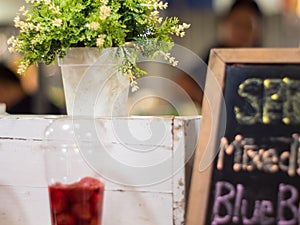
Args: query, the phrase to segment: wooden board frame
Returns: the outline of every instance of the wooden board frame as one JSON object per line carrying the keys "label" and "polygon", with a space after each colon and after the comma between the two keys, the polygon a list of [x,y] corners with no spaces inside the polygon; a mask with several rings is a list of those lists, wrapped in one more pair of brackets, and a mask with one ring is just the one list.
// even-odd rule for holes
{"label": "wooden board frame", "polygon": [[[214,157],[212,153],[207,156],[205,151],[214,152],[218,144],[217,136],[218,128],[220,120],[213,122],[213,118],[219,118],[221,111],[221,106],[223,95],[223,91],[225,84],[225,72],[227,64],[300,64],[300,49],[296,48],[242,48],[240,49],[212,49],[210,53],[205,90],[205,96],[203,103],[202,113],[203,117],[196,151],[191,184],[186,220],[186,225],[202,225],[206,224],[206,205],[208,204],[210,183],[211,176],[213,168],[213,163],[212,163],[204,170],[200,172],[199,167],[201,160],[205,157]],[[211,86],[217,81],[220,86],[222,91],[211,90]],[[210,104],[211,99],[206,98],[212,95],[214,95],[214,100],[213,104]],[[211,162],[213,162],[213,158],[211,158]]]}

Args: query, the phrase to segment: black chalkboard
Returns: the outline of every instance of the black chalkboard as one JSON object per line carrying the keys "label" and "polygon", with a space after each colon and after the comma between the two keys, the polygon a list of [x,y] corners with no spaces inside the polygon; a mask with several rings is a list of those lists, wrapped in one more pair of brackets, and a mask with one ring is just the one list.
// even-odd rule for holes
{"label": "black chalkboard", "polygon": [[[222,95],[225,103],[216,108],[219,121],[211,124],[211,104],[209,100],[204,101],[203,110],[203,117],[200,134],[198,148],[196,152],[187,217],[187,225],[211,225],[226,224],[271,225],[276,224],[287,225],[300,224],[300,62],[299,49],[242,49],[238,50],[230,49],[216,49],[211,52],[210,64],[211,70],[208,75],[217,77],[222,88]],[[212,153],[211,163],[207,169],[200,171],[199,166],[208,150]],[[226,119],[224,133],[220,133],[221,120]],[[206,86],[206,91],[211,87],[209,80]]]}

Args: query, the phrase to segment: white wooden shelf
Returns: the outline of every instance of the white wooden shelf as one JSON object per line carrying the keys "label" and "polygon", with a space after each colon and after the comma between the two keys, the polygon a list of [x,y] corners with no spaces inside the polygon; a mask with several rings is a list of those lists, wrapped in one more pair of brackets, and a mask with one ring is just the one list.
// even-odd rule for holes
{"label": "white wooden shelf", "polygon": [[[167,176],[160,182],[153,182],[153,184],[136,186],[119,184],[103,177],[106,187],[104,201],[103,225],[179,225],[184,224],[185,209],[191,166],[191,157],[196,148],[201,119],[200,115],[191,117],[131,117],[110,119],[106,118],[98,118],[95,126],[105,128],[105,141],[109,143],[111,154],[127,163],[139,166],[162,161],[167,159],[172,161],[161,174],[156,170],[147,174],[141,174],[141,176]],[[2,115],[0,121],[0,224],[19,225],[31,225],[50,224],[50,211],[45,174],[42,143],[45,129],[58,118],[67,120],[72,118],[60,116],[34,116]],[[96,174],[87,164],[83,164],[78,170],[85,170],[88,176]],[[152,150],[144,154],[139,154],[129,149],[138,147]],[[125,132],[122,140],[116,138],[115,133],[116,128],[120,133]],[[123,141],[129,130],[134,138]],[[125,173],[117,168],[108,168],[117,174]],[[154,134],[162,136],[161,140],[155,140],[150,137]],[[129,126],[123,130],[124,126]]]}

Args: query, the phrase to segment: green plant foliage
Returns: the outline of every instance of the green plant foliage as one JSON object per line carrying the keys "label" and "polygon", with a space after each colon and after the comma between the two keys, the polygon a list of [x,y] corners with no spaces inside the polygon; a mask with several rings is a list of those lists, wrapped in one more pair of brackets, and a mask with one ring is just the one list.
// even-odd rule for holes
{"label": "green plant foliage", "polygon": [[[14,19],[15,25],[19,30],[19,35],[11,37],[8,41],[10,51],[22,53],[23,57],[19,62],[19,73],[24,74],[28,67],[34,64],[40,63],[50,64],[55,62],[58,57],[64,57],[68,48],[73,47],[96,47],[100,48],[119,47],[125,56],[122,64],[120,68],[124,74],[127,74],[132,87],[136,90],[136,78],[146,73],[136,66],[136,57],[140,54],[147,57],[155,57],[160,55],[175,66],[177,62],[168,52],[173,47],[173,40],[171,35],[176,35],[182,38],[185,34],[185,30],[191,25],[185,23],[179,24],[178,18],[162,18],[159,13],[167,8],[167,4],[157,0],[26,0],[26,6],[21,7],[18,14]],[[127,43],[132,43],[131,48],[126,48]]]}

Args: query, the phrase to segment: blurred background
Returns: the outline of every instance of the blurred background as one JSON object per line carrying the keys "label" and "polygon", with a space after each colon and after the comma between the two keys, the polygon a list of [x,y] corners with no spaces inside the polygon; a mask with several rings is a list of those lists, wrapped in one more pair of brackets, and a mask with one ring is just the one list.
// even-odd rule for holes
{"label": "blurred background", "polygon": [[[220,33],[219,25],[221,16],[228,10],[233,1],[231,0],[168,0],[169,8],[165,13],[170,16],[177,16],[181,21],[192,24],[190,28],[186,33],[186,38],[175,38],[175,43],[183,46],[190,50],[200,57],[204,57],[210,47],[214,45],[218,40]],[[299,47],[300,35],[300,19],[299,15],[300,7],[300,0],[256,0],[263,14],[262,23],[261,47]],[[34,93],[34,102],[33,113],[64,114],[65,112],[64,100],[60,70],[55,64],[51,66],[40,66],[21,79],[26,92],[30,94]],[[6,41],[13,34],[17,34],[13,27],[13,20],[19,8],[24,4],[24,0],[0,0],[0,61],[14,69],[14,65],[15,57],[8,53]],[[155,97],[142,97],[131,104],[130,114],[134,114],[145,115],[178,114],[178,110],[166,99]],[[148,75],[155,76],[164,76],[171,80],[177,76],[174,75],[182,72],[171,69],[167,69],[160,65],[155,64],[153,65],[144,65],[146,69],[151,68]],[[141,95],[141,90],[149,94],[143,96],[152,96],[155,90],[144,88],[132,95]],[[201,113],[201,100],[195,100],[198,113]],[[188,112],[189,108],[187,105],[187,112],[179,113],[182,115],[195,114]],[[160,83],[155,85],[159,88],[163,88]],[[52,110],[52,106],[56,107],[59,111]],[[199,91],[199,99],[202,95]],[[50,101],[51,107],[48,106]]]}
{"label": "blurred background", "polygon": [[[214,43],[217,37],[217,26],[219,17],[231,6],[233,0],[171,0],[169,10],[172,15],[176,15],[192,24],[192,26],[185,39],[177,40],[177,42],[201,54],[205,51],[208,46]],[[263,26],[262,45],[265,47],[298,47],[300,38],[300,17],[298,17],[297,11],[300,1],[296,0],[255,0],[264,14],[263,21]]]}

